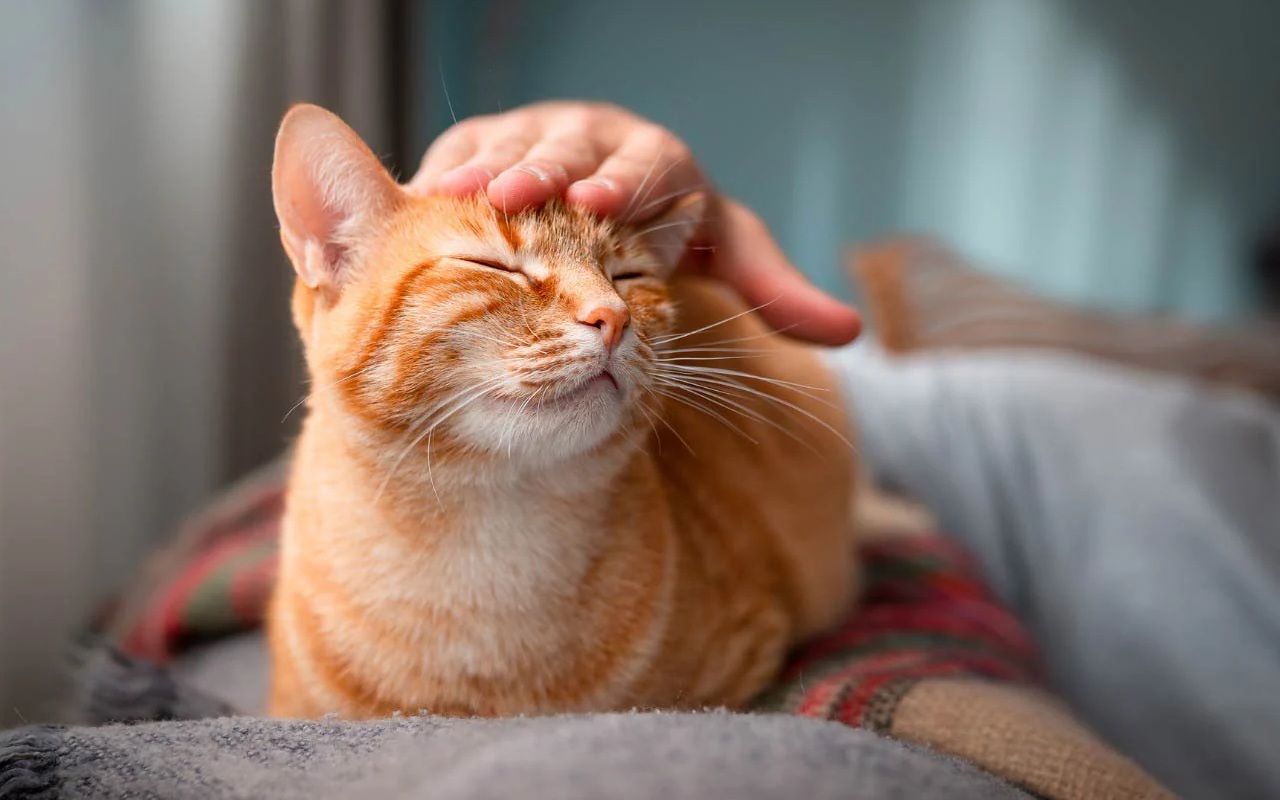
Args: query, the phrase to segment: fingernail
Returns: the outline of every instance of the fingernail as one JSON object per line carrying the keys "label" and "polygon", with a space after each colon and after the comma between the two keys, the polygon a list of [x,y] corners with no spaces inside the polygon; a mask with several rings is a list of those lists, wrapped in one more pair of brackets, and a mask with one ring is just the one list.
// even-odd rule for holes
{"label": "fingernail", "polygon": [[618,187],[616,183],[611,179],[599,177],[592,177],[578,181],[575,185],[591,184],[605,189],[609,191],[616,191]]}
{"label": "fingernail", "polygon": [[522,172],[531,176],[541,182],[548,182],[551,178],[550,174],[538,166],[530,164],[522,164],[512,168],[515,171]]}

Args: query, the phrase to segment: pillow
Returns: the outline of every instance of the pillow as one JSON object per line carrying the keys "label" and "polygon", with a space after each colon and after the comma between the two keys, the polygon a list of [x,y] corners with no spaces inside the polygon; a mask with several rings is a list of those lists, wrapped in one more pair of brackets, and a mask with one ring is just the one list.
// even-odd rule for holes
{"label": "pillow", "polygon": [[1127,316],[1080,309],[1031,295],[1020,287],[966,266],[957,256],[931,240],[907,238],[880,242],[849,253],[849,270],[866,301],[876,335],[887,351],[897,354],[948,349],[1045,348],[1071,351],[1137,368],[1188,376],[1211,382],[1254,390],[1272,398],[1280,398],[1280,325],[1264,323],[1239,328],[1214,328],[1158,316]]}

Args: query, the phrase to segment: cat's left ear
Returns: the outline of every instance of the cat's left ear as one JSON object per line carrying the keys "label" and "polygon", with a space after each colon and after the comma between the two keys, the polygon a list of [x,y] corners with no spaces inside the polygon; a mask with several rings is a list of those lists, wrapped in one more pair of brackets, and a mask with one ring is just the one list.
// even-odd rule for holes
{"label": "cat's left ear", "polygon": [[401,198],[401,190],[360,137],[336,115],[315,105],[299,104],[289,110],[277,134],[272,179],[275,209],[280,223],[282,243],[301,281],[309,287],[337,291],[349,276],[355,251]]}
{"label": "cat's left ear", "polygon": [[677,266],[683,257],[691,239],[703,224],[707,205],[707,198],[703,192],[695,192],[682,197],[656,218],[650,219],[638,228],[637,238],[657,258],[665,277]]}

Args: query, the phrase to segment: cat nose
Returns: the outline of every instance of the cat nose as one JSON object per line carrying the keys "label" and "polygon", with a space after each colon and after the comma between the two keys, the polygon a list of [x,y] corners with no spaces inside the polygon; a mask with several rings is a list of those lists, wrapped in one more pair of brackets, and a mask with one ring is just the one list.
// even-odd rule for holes
{"label": "cat nose", "polygon": [[599,329],[604,344],[608,352],[612,352],[618,346],[630,322],[629,310],[625,306],[601,305],[591,307],[587,310],[579,314],[577,318],[580,323]]}

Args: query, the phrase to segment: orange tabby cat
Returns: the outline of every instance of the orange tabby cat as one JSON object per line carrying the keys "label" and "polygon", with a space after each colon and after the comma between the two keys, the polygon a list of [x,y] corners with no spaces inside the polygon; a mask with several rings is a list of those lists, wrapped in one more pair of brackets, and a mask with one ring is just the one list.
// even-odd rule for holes
{"label": "orange tabby cat", "polygon": [[280,576],[269,619],[273,670],[269,705],[272,715],[370,717],[423,710],[448,715],[496,715],[666,707],[740,706],[774,678],[789,647],[837,622],[851,606],[857,583],[851,515],[854,463],[835,382],[814,352],[769,331],[732,296],[707,282],[667,279],[702,211],[701,198],[690,198],[635,231],[556,205],[508,217],[482,199],[419,198],[403,192],[349,127],[321,108],[300,105],[287,114],[278,137],[273,183],[284,246],[298,274],[293,307],[314,386],[290,481]]}

